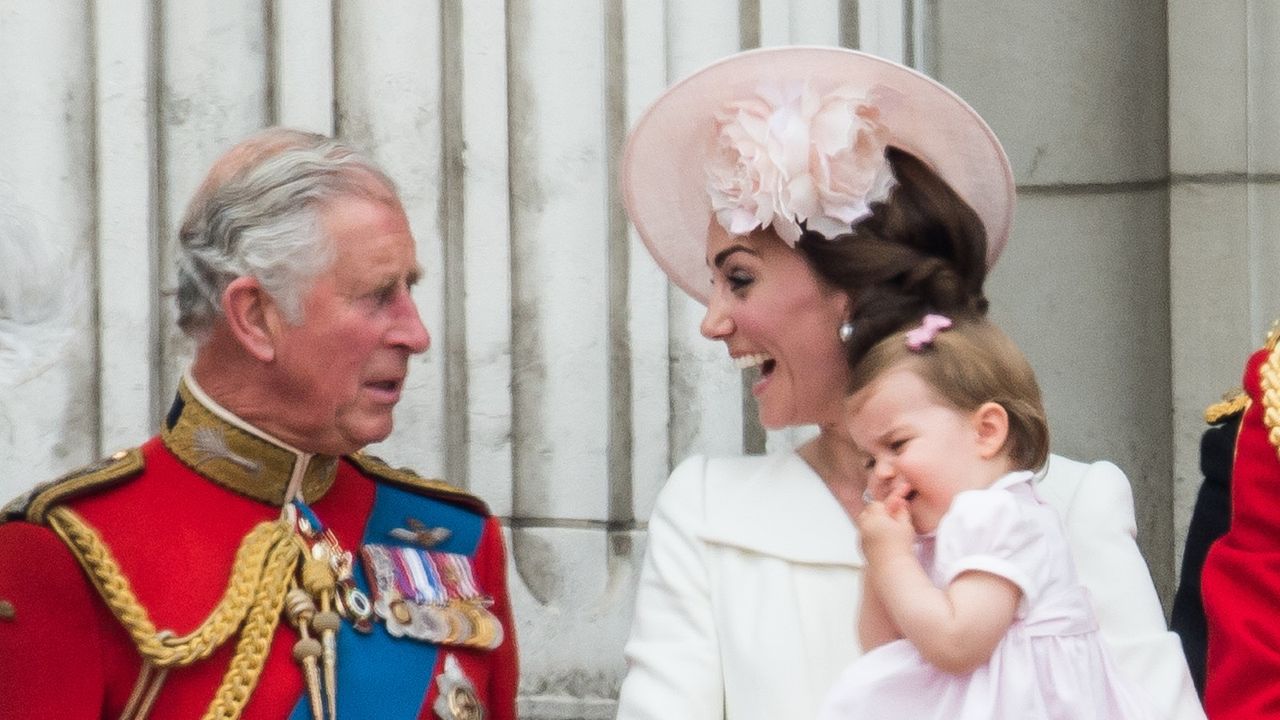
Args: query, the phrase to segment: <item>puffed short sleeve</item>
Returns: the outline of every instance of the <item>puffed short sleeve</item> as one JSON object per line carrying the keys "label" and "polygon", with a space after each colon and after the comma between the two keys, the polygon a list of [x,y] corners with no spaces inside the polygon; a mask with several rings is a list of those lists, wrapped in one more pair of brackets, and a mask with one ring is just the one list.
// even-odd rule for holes
{"label": "puffed short sleeve", "polygon": [[1039,594],[1040,588],[1036,570],[1044,563],[1043,532],[1036,520],[1012,494],[1005,491],[992,489],[962,492],[953,499],[951,508],[940,522],[936,533],[935,580],[947,585],[965,571],[981,571],[1007,579],[1023,591],[1017,614],[1021,617]]}

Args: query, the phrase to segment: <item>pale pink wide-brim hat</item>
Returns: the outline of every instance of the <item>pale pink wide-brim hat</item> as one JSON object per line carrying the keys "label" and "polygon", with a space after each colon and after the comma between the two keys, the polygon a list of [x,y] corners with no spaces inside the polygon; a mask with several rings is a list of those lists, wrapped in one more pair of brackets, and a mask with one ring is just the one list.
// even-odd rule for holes
{"label": "pale pink wide-brim hat", "polygon": [[917,71],[873,55],[836,47],[774,47],[747,51],[716,61],[678,82],[657,99],[640,117],[626,143],[621,169],[623,200],[629,217],[660,267],[678,287],[705,305],[708,296],[710,273],[705,260],[706,238],[713,211],[707,190],[706,164],[715,145],[715,115],[730,102],[753,97],[761,88],[805,81],[819,94],[840,87],[861,88],[867,96],[877,86],[895,91],[893,107],[881,107],[881,120],[889,135],[888,143],[924,159],[978,214],[987,232],[987,266],[994,264],[1011,231],[1015,200],[1015,185],[1007,156],[991,129],[972,107],[943,85]]}

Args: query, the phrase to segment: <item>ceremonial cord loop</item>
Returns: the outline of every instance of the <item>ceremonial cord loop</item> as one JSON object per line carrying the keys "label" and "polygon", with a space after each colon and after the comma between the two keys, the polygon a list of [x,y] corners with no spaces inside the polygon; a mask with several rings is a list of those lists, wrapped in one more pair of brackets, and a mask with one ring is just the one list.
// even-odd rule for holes
{"label": "ceremonial cord loop", "polygon": [[1263,419],[1268,432],[1268,439],[1280,457],[1280,345],[1272,347],[1266,360],[1260,367],[1260,383],[1262,391],[1263,411]]}
{"label": "ceremonial cord loop", "polygon": [[226,591],[209,616],[191,633],[181,636],[157,630],[110,551],[96,531],[68,507],[56,507],[49,512],[48,521],[53,530],[67,543],[106,603],[130,635],[143,658],[158,668],[184,667],[208,657],[239,630],[240,636],[233,659],[204,718],[238,719],[258,680],[283,606],[285,595],[293,584],[300,559],[305,556],[306,546],[288,523],[276,520],[259,523],[245,538],[238,549]]}
{"label": "ceremonial cord loop", "polygon": [[209,709],[204,716],[204,720],[222,719],[235,720],[239,717],[259,679],[276,627],[279,622],[286,594],[292,585],[298,562],[306,547],[287,525],[278,522],[272,524],[284,528],[284,535],[272,545],[263,576],[244,624],[234,657]]}

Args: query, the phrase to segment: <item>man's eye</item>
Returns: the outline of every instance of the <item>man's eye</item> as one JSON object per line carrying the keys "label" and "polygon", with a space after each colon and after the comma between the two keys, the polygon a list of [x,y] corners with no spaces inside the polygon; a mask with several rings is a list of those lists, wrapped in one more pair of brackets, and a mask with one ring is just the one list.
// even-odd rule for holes
{"label": "man's eye", "polygon": [[899,439],[890,443],[889,448],[895,452],[899,452],[908,444],[908,439]]}

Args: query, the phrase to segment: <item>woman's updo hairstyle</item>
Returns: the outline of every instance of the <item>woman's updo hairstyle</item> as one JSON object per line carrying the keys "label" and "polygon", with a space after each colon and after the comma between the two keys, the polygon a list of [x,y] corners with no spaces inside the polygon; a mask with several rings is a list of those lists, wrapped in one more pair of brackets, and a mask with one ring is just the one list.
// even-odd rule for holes
{"label": "woman's updo hairstyle", "polygon": [[913,319],[932,311],[954,317],[984,317],[988,303],[982,291],[986,273],[986,231],[976,212],[924,162],[907,151],[890,146],[885,152],[897,183],[885,200],[871,205],[872,214],[856,224],[850,233],[828,239],[818,233],[806,231],[796,245],[821,279],[850,296],[853,309],[850,319],[854,330],[846,345],[850,366],[855,365],[872,345]]}

